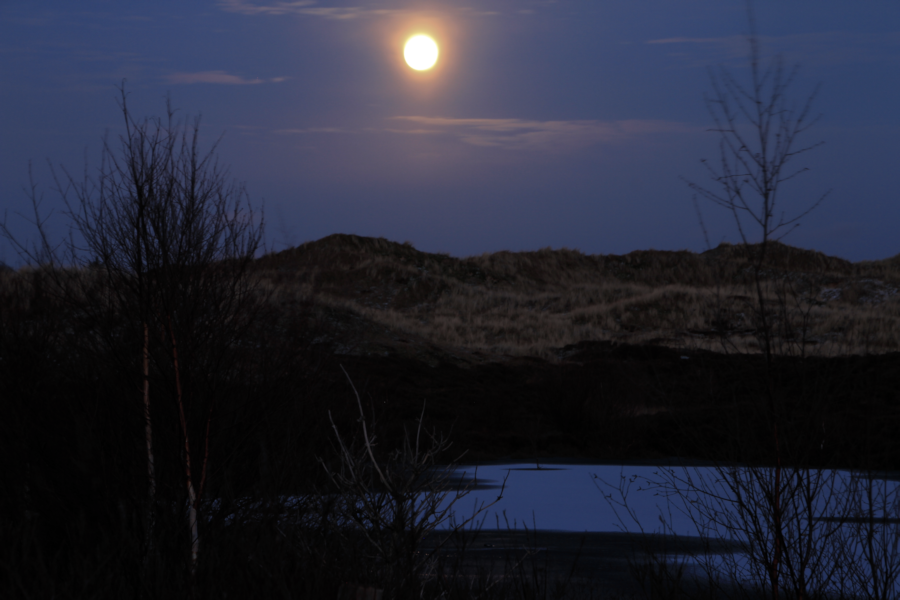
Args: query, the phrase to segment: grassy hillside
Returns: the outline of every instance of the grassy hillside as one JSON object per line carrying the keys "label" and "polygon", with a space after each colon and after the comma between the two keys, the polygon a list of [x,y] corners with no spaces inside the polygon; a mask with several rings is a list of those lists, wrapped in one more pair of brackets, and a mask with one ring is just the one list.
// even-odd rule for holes
{"label": "grassy hillside", "polygon": [[[679,348],[758,352],[754,332],[751,247],[726,244],[700,254],[687,251],[637,251],[624,255],[588,255],[570,249],[491,253],[464,258],[418,251],[408,243],[400,244],[383,239],[337,234],[260,258],[257,268],[277,303],[285,305],[314,298],[319,305],[367,322],[386,344],[410,338],[471,353],[525,355],[554,358],[561,347],[587,340],[647,343]],[[781,315],[783,343],[802,345],[806,352],[826,356],[897,351],[900,338],[900,255],[885,260],[854,263],[815,252],[773,242],[764,267],[767,300],[785,307]]]}

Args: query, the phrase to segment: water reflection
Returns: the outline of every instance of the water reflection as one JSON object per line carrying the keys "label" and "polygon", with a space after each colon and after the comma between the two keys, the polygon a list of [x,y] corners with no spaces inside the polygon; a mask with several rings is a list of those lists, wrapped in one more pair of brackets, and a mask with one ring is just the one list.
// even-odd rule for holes
{"label": "water reflection", "polygon": [[[512,531],[535,530],[541,548],[556,555],[561,567],[574,558],[579,543],[582,567],[605,579],[625,579],[627,559],[679,564],[693,576],[708,579],[712,574],[729,584],[750,585],[768,581],[775,563],[784,586],[803,586],[810,590],[854,596],[895,597],[900,593],[900,502],[897,473],[854,474],[844,471],[750,469],[740,466],[720,467],[671,461],[663,465],[511,463],[461,467],[456,471],[461,483],[468,483],[472,493],[454,507],[466,517],[481,503],[493,502],[505,481],[502,499],[483,513],[482,535],[494,536],[492,546],[513,548],[522,543]],[[781,489],[777,504],[772,501],[774,489]]]}
{"label": "water reflection", "polygon": [[468,485],[472,490],[468,497],[456,506],[459,511],[493,501],[505,481],[504,497],[485,513],[484,528],[506,529],[507,524],[547,530],[577,532],[622,532],[623,526],[615,511],[603,497],[603,481],[616,485],[623,478],[636,482],[629,504],[651,531],[660,524],[659,519],[664,518],[676,534],[689,536],[697,534],[694,525],[684,514],[670,511],[669,503],[659,490],[650,490],[645,482],[659,479],[661,469],[673,468],[674,464],[650,465],[643,464],[553,463],[541,462],[539,468],[534,461],[509,463],[461,466],[456,469],[459,485]]}

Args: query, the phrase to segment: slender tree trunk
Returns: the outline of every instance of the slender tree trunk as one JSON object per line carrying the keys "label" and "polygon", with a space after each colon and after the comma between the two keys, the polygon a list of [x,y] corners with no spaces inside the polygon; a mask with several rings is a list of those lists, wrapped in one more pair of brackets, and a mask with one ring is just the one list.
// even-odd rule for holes
{"label": "slender tree trunk", "polygon": [[199,555],[199,540],[197,510],[197,496],[195,492],[192,477],[190,441],[184,407],[176,340],[171,315],[168,320],[168,325],[172,346],[172,355],[176,386],[176,394],[184,440],[184,453],[185,481],[189,499],[188,518],[188,523],[191,534],[191,567],[190,571],[192,581],[195,574]]}
{"label": "slender tree trunk", "polygon": [[776,421],[774,428],[774,436],[776,456],[775,485],[773,503],[773,515],[775,534],[775,550],[773,559],[772,570],[773,600],[779,600],[779,594],[780,564],[781,563],[783,548],[783,543],[781,495],[781,486],[782,470],[780,450],[778,426]]}
{"label": "slender tree trunk", "polygon": [[209,443],[211,419],[213,410],[213,404],[210,404],[207,415],[205,436],[204,439],[204,453],[201,468],[200,483],[196,501],[199,506],[199,502],[202,497],[205,485],[209,453]]}
{"label": "slender tree trunk", "polygon": [[772,600],[780,600],[780,574],[784,548],[782,497],[782,462],[781,447],[778,423],[779,413],[773,388],[772,371],[773,354],[772,349],[772,331],[762,283],[761,273],[765,262],[768,246],[770,202],[768,192],[765,192],[763,200],[764,215],[763,228],[763,237],[754,267],[754,280],[757,296],[760,323],[764,345],[766,390],[769,411],[771,420],[775,455],[775,478],[771,501],[774,535],[774,553],[768,570],[772,587]]}
{"label": "slender tree trunk", "polygon": [[150,413],[149,384],[149,325],[144,321],[143,328],[144,333],[143,352],[143,390],[144,412],[148,465],[149,502],[148,519],[148,527],[150,536],[152,539],[153,527],[153,507],[155,500],[156,487],[154,459],[152,440],[152,425]]}

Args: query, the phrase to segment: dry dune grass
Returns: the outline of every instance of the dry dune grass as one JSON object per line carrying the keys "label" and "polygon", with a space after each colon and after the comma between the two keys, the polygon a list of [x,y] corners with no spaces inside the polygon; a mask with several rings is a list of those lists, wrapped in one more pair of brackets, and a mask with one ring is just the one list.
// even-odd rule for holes
{"label": "dry dune grass", "polygon": [[[99,272],[91,270],[65,269],[58,269],[52,272],[50,268],[45,266],[36,267],[26,265],[16,270],[9,268],[0,268],[0,310],[4,310],[13,315],[23,315],[32,314],[36,311],[47,310],[59,311],[67,309],[67,305],[60,300],[58,286],[71,286],[70,289],[77,291],[83,300],[86,290],[95,288],[101,284],[102,278]],[[78,283],[83,285],[73,285]]]}
{"label": "dry dune grass", "polygon": [[[462,259],[421,252],[406,243],[347,235],[335,235],[261,258],[258,272],[280,303],[314,296],[322,304],[348,309],[398,332],[420,336],[433,342],[496,354],[555,356],[558,348],[584,340],[615,340],[632,343],[652,343],[675,347],[748,352],[759,352],[753,332],[751,247],[724,244],[700,255],[689,251],[638,251],[623,255],[588,255],[570,249],[491,253]],[[763,270],[767,301],[779,308],[775,320],[783,350],[827,355],[886,352],[900,350],[900,256],[881,261],[855,263],[774,242]]]}

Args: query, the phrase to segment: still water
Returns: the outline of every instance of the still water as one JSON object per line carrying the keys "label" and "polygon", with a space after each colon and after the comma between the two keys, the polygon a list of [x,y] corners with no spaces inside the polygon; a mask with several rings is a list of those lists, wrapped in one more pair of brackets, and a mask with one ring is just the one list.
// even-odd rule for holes
{"label": "still water", "polygon": [[772,558],[776,543],[769,497],[776,480],[783,491],[779,503],[782,527],[780,568],[784,577],[797,581],[802,573],[806,585],[825,591],[888,597],[900,596],[900,492],[897,473],[854,474],[841,471],[782,470],[777,479],[774,469],[753,470],[738,466],[717,469],[710,465],[673,460],[660,464],[595,464],[528,462],[461,466],[454,472],[469,493],[453,505],[454,520],[459,523],[487,505],[478,515],[478,537],[472,547],[486,554],[500,555],[504,551],[528,547],[546,553],[561,574],[578,558],[578,573],[608,582],[611,588],[625,590],[632,583],[628,566],[662,554],[662,563],[682,566],[685,575],[702,579],[712,574],[739,586],[767,580],[766,558]]}
{"label": "still water", "polygon": [[[624,527],[612,505],[603,498],[612,491],[606,484],[617,487],[622,478],[634,481],[628,504],[651,531],[660,525],[659,516],[669,519],[668,502],[655,491],[648,491],[644,482],[658,478],[661,469],[673,467],[641,464],[552,463],[524,462],[462,466],[455,470],[463,485],[470,483],[472,490],[454,506],[459,516],[470,515],[475,505],[494,503],[505,481],[501,499],[483,512],[484,528],[507,529],[507,524],[544,530],[575,532],[622,532]],[[688,518],[676,511],[670,522],[677,535],[696,535],[696,530]]]}

